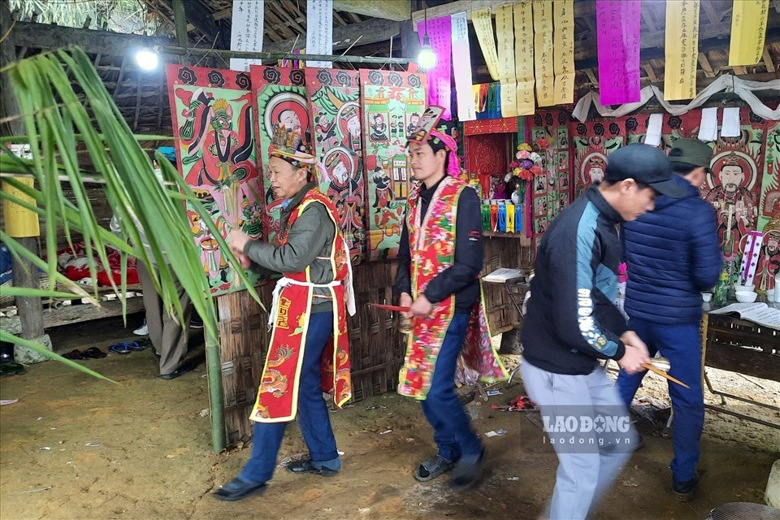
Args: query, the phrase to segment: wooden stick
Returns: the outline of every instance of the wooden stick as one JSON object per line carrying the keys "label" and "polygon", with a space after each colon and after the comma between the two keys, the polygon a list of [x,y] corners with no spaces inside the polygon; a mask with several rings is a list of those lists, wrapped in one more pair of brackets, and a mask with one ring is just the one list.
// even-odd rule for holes
{"label": "wooden stick", "polygon": [[645,368],[667,379],[668,380],[680,385],[686,388],[690,388],[688,385],[669,375],[664,371],[657,368],[648,362],[646,365],[645,363]]}

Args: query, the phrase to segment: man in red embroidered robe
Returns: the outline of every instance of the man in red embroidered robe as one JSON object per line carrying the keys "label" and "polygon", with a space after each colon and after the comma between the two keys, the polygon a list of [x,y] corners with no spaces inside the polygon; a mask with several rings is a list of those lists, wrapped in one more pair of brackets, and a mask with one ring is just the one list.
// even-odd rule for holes
{"label": "man in red embroidered robe", "polygon": [[274,292],[274,301],[270,315],[273,331],[255,406],[250,418],[254,422],[252,455],[240,474],[215,492],[216,499],[234,501],[264,491],[274,472],[278,453],[287,424],[296,417],[310,453],[310,458],[289,463],[288,471],[333,476],[340,470],[341,464],[322,391],[333,393],[335,404],[340,407],[351,397],[350,367],[346,318],[347,306],[354,315],[354,303],[351,299],[351,266],[345,243],[338,225],[338,215],[331,201],[319,190],[315,170],[315,158],[300,137],[300,130],[286,131],[283,126],[278,129],[270,152],[269,178],[275,197],[282,200],[281,227],[273,243],[252,240],[243,232],[235,230],[229,236],[230,247],[244,267],[259,271],[284,273]]}
{"label": "man in red embroidered robe", "polygon": [[434,129],[418,141],[409,142],[411,166],[420,188],[410,195],[399,250],[399,264],[395,290],[400,296],[400,305],[411,308],[405,315],[412,320],[412,331],[409,335],[405,362],[400,374],[399,393],[420,400],[424,414],[434,430],[434,439],[438,448],[437,455],[421,463],[413,475],[417,480],[428,481],[454,468],[450,484],[456,489],[464,489],[477,482],[484,457],[484,450],[455,391],[455,372],[461,353],[466,366],[490,381],[505,378],[505,371],[489,342],[486,320],[481,308],[479,273],[483,265],[480,201],[475,191],[458,178],[457,145],[451,137]]}

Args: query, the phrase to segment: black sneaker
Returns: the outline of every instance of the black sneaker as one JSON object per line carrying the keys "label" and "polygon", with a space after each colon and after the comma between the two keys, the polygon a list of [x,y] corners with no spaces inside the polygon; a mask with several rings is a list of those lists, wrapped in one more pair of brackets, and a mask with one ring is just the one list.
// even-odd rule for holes
{"label": "black sneaker", "polygon": [[673,486],[672,490],[674,495],[681,501],[686,502],[690,501],[693,497],[696,488],[699,482],[699,478],[697,474],[692,480],[681,482],[673,478]]}
{"label": "black sneaker", "polygon": [[203,323],[200,319],[191,318],[189,327],[192,329],[203,329],[204,327]]}

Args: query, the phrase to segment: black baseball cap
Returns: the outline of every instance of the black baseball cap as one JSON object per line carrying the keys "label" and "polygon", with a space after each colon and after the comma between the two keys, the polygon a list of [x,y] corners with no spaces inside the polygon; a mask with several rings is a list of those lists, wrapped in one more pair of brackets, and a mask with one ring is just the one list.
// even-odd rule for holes
{"label": "black baseball cap", "polygon": [[687,193],[685,186],[680,185],[674,180],[670,162],[662,151],[650,145],[637,143],[628,145],[611,153],[607,158],[607,165],[605,173],[605,180],[612,182],[618,182],[630,178],[641,184],[648,185],[660,194],[676,198],[684,197]]}

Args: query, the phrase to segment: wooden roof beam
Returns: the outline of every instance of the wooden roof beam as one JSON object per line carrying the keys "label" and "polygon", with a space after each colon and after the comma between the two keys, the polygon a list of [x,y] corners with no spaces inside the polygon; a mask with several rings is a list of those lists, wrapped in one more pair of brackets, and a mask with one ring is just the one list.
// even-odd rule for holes
{"label": "wooden roof beam", "polygon": [[704,72],[706,77],[714,77],[715,73],[711,66],[705,53],[700,51],[698,54],[698,61],[701,67]]}
{"label": "wooden roof beam", "polygon": [[[378,19],[370,19],[363,22],[333,28],[333,51],[346,49],[360,37],[360,45],[366,45],[386,41],[401,34],[401,23]],[[264,51],[273,53],[278,52],[288,52],[305,48],[306,44],[306,37],[300,37],[297,42],[292,38],[279,42],[275,42],[264,46]]]}
{"label": "wooden roof beam", "polygon": [[30,22],[17,22],[9,36],[16,46],[50,49],[66,48],[72,45],[79,46],[89,54],[105,53],[109,50],[116,49],[116,54],[122,54],[132,47],[140,47],[167,46],[175,42],[165,38],[118,33],[96,30],[75,28]]}
{"label": "wooden roof beam", "polygon": [[334,0],[333,5],[334,10],[354,13],[366,16],[394,21],[404,21],[410,19],[411,11],[411,0]]}
{"label": "wooden roof beam", "polygon": [[[215,22],[211,14],[200,2],[190,1],[184,2],[187,21],[193,25],[197,30],[205,35],[212,41],[217,41],[217,47],[224,48],[229,48],[230,42],[230,36],[228,31],[222,30],[224,26],[219,22]],[[173,0],[164,0],[165,4],[173,9]]]}
{"label": "wooden roof beam", "polygon": [[653,68],[650,64],[645,64],[643,67],[649,78],[651,82],[655,83],[658,82],[658,79]]}
{"label": "wooden roof beam", "polygon": [[767,69],[767,72],[776,72],[776,68],[770,55],[768,46],[765,47],[763,54],[763,61]]}

